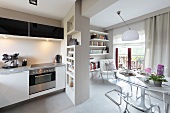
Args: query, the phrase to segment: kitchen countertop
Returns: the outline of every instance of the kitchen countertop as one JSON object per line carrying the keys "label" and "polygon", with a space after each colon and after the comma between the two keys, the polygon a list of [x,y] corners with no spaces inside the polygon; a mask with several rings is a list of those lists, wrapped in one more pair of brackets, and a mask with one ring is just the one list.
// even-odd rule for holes
{"label": "kitchen countertop", "polygon": [[39,67],[31,67],[31,65],[29,66],[20,66],[16,68],[6,69],[0,68],[0,75],[10,74],[15,73],[26,71],[37,69],[41,68],[45,68],[56,67],[65,66],[65,64],[61,63],[53,63],[53,65],[46,65]]}

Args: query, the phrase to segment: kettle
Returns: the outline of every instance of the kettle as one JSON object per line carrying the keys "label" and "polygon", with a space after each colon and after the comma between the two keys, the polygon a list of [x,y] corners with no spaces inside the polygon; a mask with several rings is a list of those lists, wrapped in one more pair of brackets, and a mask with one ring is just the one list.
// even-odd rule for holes
{"label": "kettle", "polygon": [[60,55],[56,55],[55,60],[56,58],[56,63],[62,63],[62,56]]}

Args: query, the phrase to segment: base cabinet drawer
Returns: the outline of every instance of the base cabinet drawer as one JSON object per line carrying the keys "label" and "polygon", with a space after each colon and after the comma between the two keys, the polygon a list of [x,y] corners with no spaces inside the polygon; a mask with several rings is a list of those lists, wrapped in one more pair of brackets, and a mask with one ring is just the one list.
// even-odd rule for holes
{"label": "base cabinet drawer", "polygon": [[29,73],[28,71],[24,71],[24,72],[17,73],[4,75],[0,75],[0,108],[10,105],[23,101],[29,99],[29,80],[28,82],[29,78],[28,78]]}

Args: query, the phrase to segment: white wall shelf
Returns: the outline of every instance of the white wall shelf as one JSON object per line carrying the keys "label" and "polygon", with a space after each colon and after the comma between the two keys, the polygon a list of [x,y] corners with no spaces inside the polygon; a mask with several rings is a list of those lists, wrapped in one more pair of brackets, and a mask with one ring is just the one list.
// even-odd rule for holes
{"label": "white wall shelf", "polygon": [[75,31],[74,29],[70,31],[66,34],[69,35],[73,35],[79,32],[77,31]]}
{"label": "white wall shelf", "polygon": [[67,61],[67,64],[72,65],[72,63]]}
{"label": "white wall shelf", "polygon": [[74,60],[74,58],[72,57],[67,57],[67,59]]}
{"label": "white wall shelf", "polygon": [[92,39],[89,41],[93,41],[102,42],[108,42],[110,40],[100,39]]}
{"label": "white wall shelf", "polygon": [[68,68],[73,74],[75,72],[73,68],[69,67]]}
{"label": "white wall shelf", "polygon": [[67,71],[66,73],[73,78],[74,78],[74,74],[71,72]]}
{"label": "white wall shelf", "polygon": [[90,54],[90,56],[94,56],[103,55],[108,55],[110,53],[100,53],[98,54]]}
{"label": "white wall shelf", "polygon": [[90,30],[90,33],[94,33],[104,35],[108,35],[108,33],[98,31],[92,30]]}
{"label": "white wall shelf", "polygon": [[90,46],[90,48],[106,48],[106,46]]}
{"label": "white wall shelf", "polygon": [[74,54],[74,51],[68,51],[68,54]]}
{"label": "white wall shelf", "polygon": [[[92,36],[90,37],[94,39],[90,39],[90,56],[97,56],[95,57],[100,56],[106,55],[110,54],[105,52],[109,52],[106,50],[110,48],[107,47],[109,40],[106,40],[107,38],[108,33],[98,31],[92,30],[90,30],[91,35]],[[97,38],[94,38],[95,37]]]}

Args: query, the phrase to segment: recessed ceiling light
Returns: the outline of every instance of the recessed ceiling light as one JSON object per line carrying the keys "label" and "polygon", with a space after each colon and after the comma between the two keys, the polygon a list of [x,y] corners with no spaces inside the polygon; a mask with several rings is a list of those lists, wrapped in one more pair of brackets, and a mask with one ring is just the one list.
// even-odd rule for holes
{"label": "recessed ceiling light", "polygon": [[29,0],[29,3],[33,5],[37,5],[37,0]]}

